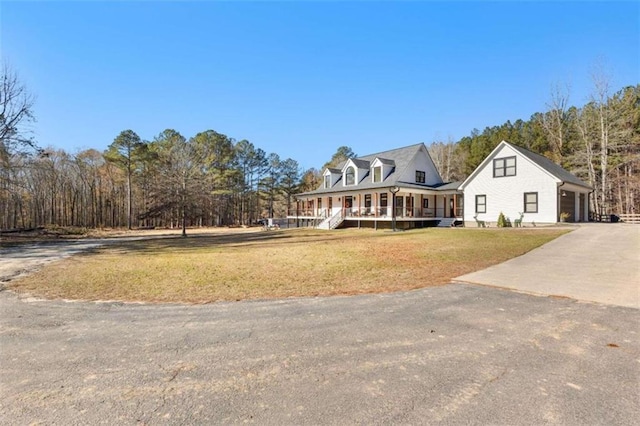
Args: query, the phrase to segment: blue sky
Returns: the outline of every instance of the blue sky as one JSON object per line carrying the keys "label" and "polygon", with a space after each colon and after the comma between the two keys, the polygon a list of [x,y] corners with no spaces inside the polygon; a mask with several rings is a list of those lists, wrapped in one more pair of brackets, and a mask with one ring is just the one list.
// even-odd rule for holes
{"label": "blue sky", "polygon": [[121,131],[130,128],[148,141],[166,128],[174,128],[188,138],[209,128],[239,140],[248,139],[258,148],[297,160],[303,168],[320,167],[343,144],[362,155],[416,143],[461,138],[475,129],[527,118],[544,109],[553,83],[570,83],[572,104],[584,105],[591,90],[589,71],[599,59],[604,57],[612,74],[612,89],[640,83],[640,2],[431,2],[427,1],[383,2],[318,2],[112,1],[0,1],[0,49],[3,60],[7,60],[37,97],[35,135],[39,143],[73,152],[88,148],[105,149]]}

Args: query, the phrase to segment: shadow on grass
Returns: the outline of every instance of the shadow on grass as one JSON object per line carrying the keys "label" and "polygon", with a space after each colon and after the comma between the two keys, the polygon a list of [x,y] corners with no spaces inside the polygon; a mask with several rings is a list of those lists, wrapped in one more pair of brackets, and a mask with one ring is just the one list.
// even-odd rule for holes
{"label": "shadow on grass", "polygon": [[342,239],[339,235],[323,233],[316,231],[260,231],[247,233],[232,233],[213,235],[189,235],[185,238],[180,236],[164,236],[132,241],[128,240],[113,240],[101,246],[88,249],[78,255],[87,256],[98,254],[132,254],[151,255],[165,253],[184,253],[201,251],[205,249],[234,248],[250,248],[256,246],[264,247],[277,246],[287,243],[328,242]]}

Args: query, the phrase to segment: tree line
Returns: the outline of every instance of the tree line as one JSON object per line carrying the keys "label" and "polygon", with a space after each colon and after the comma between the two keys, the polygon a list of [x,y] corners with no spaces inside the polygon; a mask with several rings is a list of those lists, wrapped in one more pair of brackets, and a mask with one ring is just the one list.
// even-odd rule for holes
{"label": "tree line", "polygon": [[[34,121],[33,98],[11,69],[3,65],[0,86],[0,230],[20,229],[54,225],[95,228],[116,227],[175,227],[249,225],[267,217],[283,217],[291,207],[296,193],[315,189],[321,184],[321,170],[356,155],[349,147],[341,146],[329,161],[320,168],[302,171],[295,160],[264,151],[245,139],[239,141],[211,129],[187,138],[174,129],[166,129],[150,141],[143,140],[132,130],[123,130],[103,153],[92,148],[72,154],[59,149],[40,149],[31,136],[30,129]],[[429,147],[432,158],[445,181],[463,180],[503,139],[546,156],[575,174],[594,188],[591,210],[599,214],[640,212],[640,85],[626,87],[610,95],[608,78],[595,78],[593,96],[588,103],[580,107],[569,106],[568,90],[553,89],[546,111],[533,114],[531,118],[477,130],[457,141],[434,141]]]}
{"label": "tree line", "polygon": [[282,160],[277,154],[269,154],[245,140],[238,141],[212,130],[202,132],[188,139],[175,130],[167,128],[151,141],[144,141],[132,130],[122,131],[104,153],[90,148],[72,155],[62,150],[47,149],[35,154],[15,154],[10,157],[10,164],[3,164],[0,182],[0,229],[29,228],[47,225],[72,226],[96,228],[111,227],[173,227],[239,225],[256,223],[260,218],[282,216],[291,205],[294,195],[299,189],[301,173],[298,163],[290,158]]}
{"label": "tree line", "polygon": [[430,153],[444,180],[453,181],[465,179],[501,141],[505,140],[551,159],[586,182],[593,188],[590,210],[597,214],[628,213],[640,213],[640,85],[626,87],[609,95],[608,79],[595,79],[594,92],[589,102],[580,107],[568,106],[569,91],[556,88],[552,91],[547,111],[535,113],[528,121],[520,120],[486,128],[481,132],[475,128],[470,134],[457,141],[438,141],[430,145]]}

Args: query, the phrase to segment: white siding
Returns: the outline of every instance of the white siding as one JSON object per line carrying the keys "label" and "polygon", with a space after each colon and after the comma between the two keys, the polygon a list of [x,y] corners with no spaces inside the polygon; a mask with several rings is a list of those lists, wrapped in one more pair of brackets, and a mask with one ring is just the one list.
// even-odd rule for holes
{"label": "white siding", "polygon": [[[499,150],[464,188],[464,221],[469,222],[474,222],[475,210],[475,195],[486,195],[486,213],[478,213],[478,219],[493,223],[497,222],[498,216],[502,212],[513,221],[519,217],[519,212],[524,212],[524,192],[538,192],[538,213],[525,213],[522,223],[557,223],[557,185],[559,181],[552,177],[511,148],[505,145]],[[516,155],[516,176],[493,178],[493,159]]]}
{"label": "white siding", "polygon": [[415,183],[416,173],[417,170],[425,172],[425,183],[428,185],[433,185],[441,183],[443,182],[433,162],[427,153],[426,148],[422,147],[415,156],[399,179],[401,181]]}

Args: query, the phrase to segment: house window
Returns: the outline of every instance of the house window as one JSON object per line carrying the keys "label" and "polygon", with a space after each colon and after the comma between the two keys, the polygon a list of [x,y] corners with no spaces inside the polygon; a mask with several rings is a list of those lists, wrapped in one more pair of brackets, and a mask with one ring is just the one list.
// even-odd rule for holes
{"label": "house window", "polygon": [[493,164],[493,176],[495,177],[516,176],[516,156],[511,156],[513,157],[509,157],[494,159]]}
{"label": "house window", "polygon": [[486,213],[486,195],[476,195],[475,198],[475,212],[478,213]]}
{"label": "house window", "polygon": [[364,199],[364,207],[366,208],[370,208],[371,206],[371,194],[365,194]]}
{"label": "house window", "polygon": [[527,213],[537,213],[538,211],[538,193],[536,192],[530,192],[528,193],[524,193],[524,212]]}
{"label": "house window", "polygon": [[324,188],[326,189],[330,188],[331,184],[331,176],[329,175],[325,175],[324,178]]}
{"label": "house window", "polygon": [[378,166],[373,168],[373,182],[381,182],[382,180],[382,167]]}
{"label": "house window", "polygon": [[423,201],[423,207],[424,209],[428,209],[429,207],[429,198],[424,198]]}
{"label": "house window", "polygon": [[380,194],[380,207],[387,207],[388,205],[388,194],[384,193],[382,194]]}
{"label": "house window", "polygon": [[347,168],[345,175],[345,185],[354,185],[355,183],[355,171],[354,167],[351,166]]}
{"label": "house window", "polygon": [[416,183],[425,183],[426,181],[426,173],[423,171],[416,171],[416,175],[415,180],[416,178]]}

